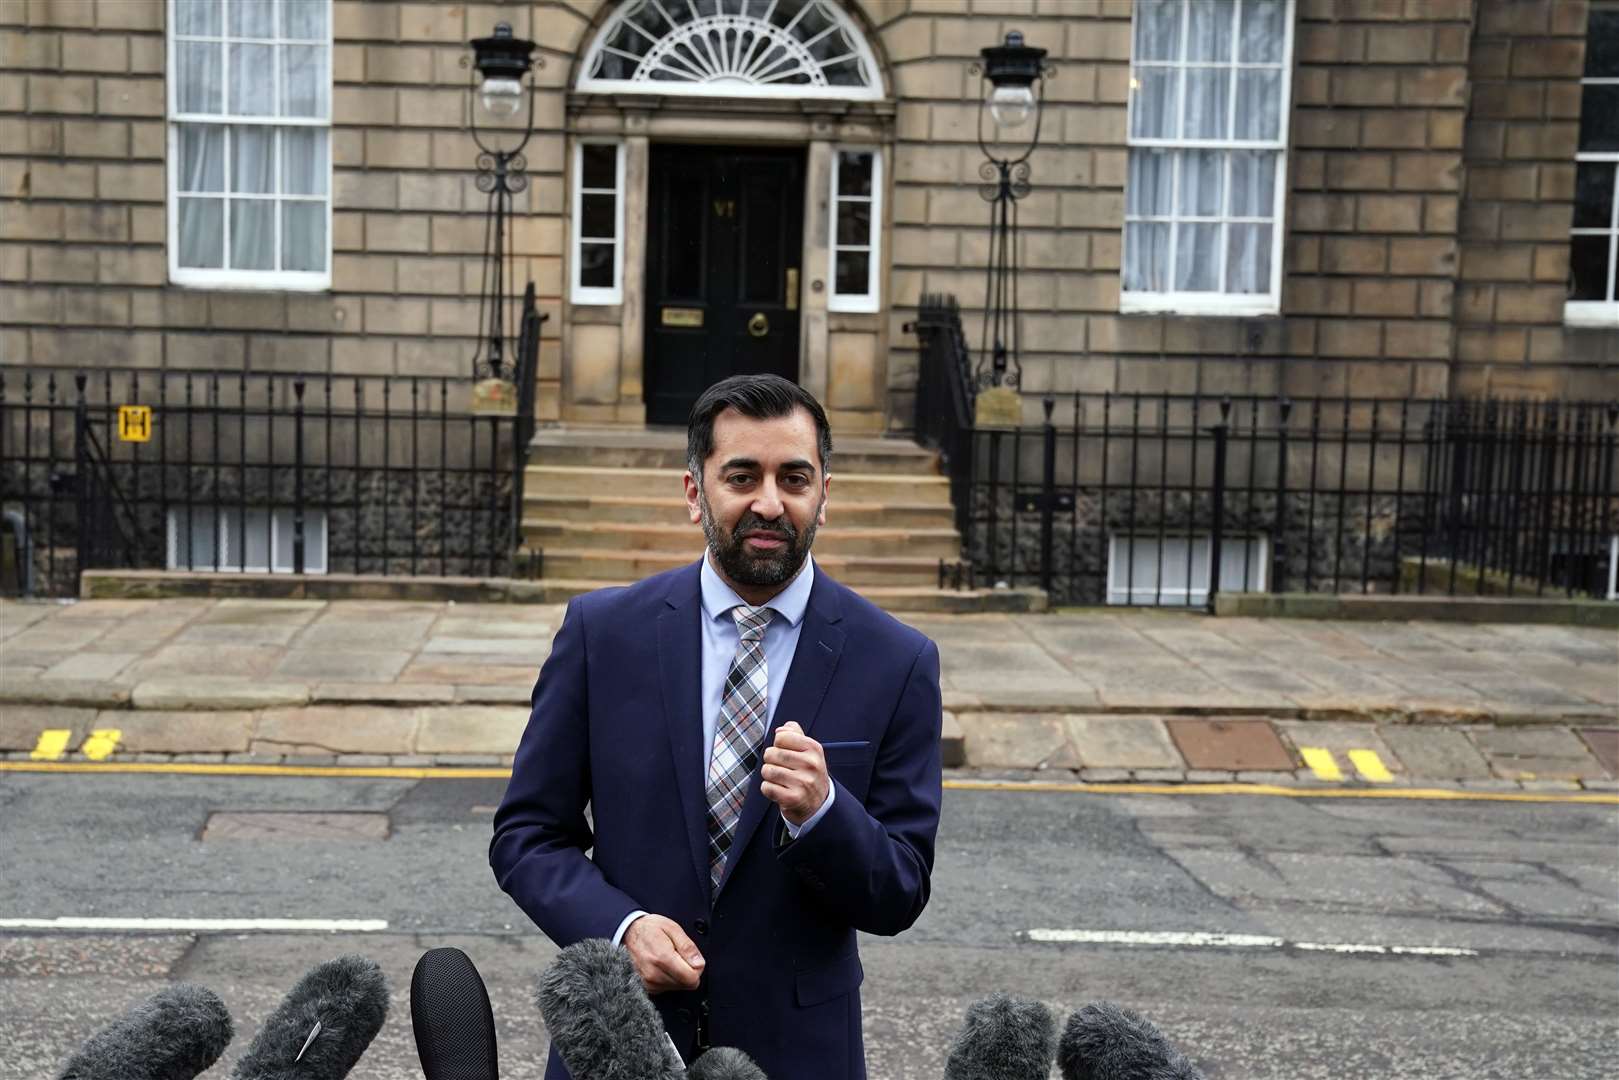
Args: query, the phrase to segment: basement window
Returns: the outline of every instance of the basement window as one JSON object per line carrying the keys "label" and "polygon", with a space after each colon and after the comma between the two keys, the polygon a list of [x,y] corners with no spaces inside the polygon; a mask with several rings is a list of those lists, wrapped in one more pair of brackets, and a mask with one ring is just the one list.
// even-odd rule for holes
{"label": "basement window", "polygon": [[[184,505],[170,508],[167,514],[167,568],[171,570],[261,573],[293,573],[294,514],[292,508],[220,508]],[[304,514],[304,572],[322,575],[327,572],[328,529],[325,511],[307,509]]]}
{"label": "basement window", "polygon": [[[1207,604],[1212,547],[1211,535],[1171,536],[1114,534],[1109,539],[1107,604],[1182,607],[1199,607]],[[1225,592],[1265,592],[1268,587],[1268,543],[1265,537],[1226,536],[1222,538],[1220,591]]]}

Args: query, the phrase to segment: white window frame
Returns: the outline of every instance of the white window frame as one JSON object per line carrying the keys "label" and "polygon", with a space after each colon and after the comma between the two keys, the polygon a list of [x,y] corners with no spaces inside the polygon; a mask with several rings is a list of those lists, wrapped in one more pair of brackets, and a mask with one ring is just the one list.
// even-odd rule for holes
{"label": "white window frame", "polygon": [[[1609,239],[1608,274],[1608,295],[1614,299],[1605,301],[1583,300],[1569,300],[1564,303],[1564,324],[1576,327],[1619,328],[1619,151],[1576,151],[1575,163],[1609,163],[1616,173],[1609,225],[1606,229],[1589,227],[1571,228],[1570,237],[1607,235]],[[1579,85],[1619,85],[1619,77],[1582,77]]]}
{"label": "white window frame", "polygon": [[[230,51],[228,42],[323,44],[327,47],[327,117],[321,118],[180,113],[178,106],[177,37],[177,0],[166,0],[166,67],[167,240],[169,281],[180,286],[225,289],[294,291],[322,291],[331,289],[333,253],[333,156],[330,138],[332,87],[334,81],[333,0],[326,1],[324,39],[249,39],[228,36],[228,0],[221,5],[221,35],[217,38],[187,35],[185,41],[221,41],[221,106],[228,109]],[[311,127],[327,130],[327,164],[325,208],[326,268],[325,272],[183,267],[179,265],[179,130],[181,124],[211,125],[225,128],[255,125],[278,128]],[[290,196],[281,194],[282,175],[279,149],[272,170],[277,191],[268,197],[275,203],[275,236],[280,249],[281,207],[285,201],[315,201],[319,196]],[[224,203],[222,244],[228,261],[230,206],[232,200],[229,143],[227,134],[221,199]],[[271,75],[276,84],[275,97],[279,102],[280,62],[275,63]]]}
{"label": "white window frame", "polygon": [[[625,231],[625,202],[626,148],[622,138],[577,138],[572,154],[573,190],[571,208],[572,213],[570,254],[570,297],[572,303],[582,305],[617,305],[623,302]],[[614,194],[615,200],[613,283],[611,287],[585,286],[581,283],[582,265],[583,226],[582,207],[584,194],[583,155],[585,146],[605,146],[615,147],[615,188],[611,193],[602,188],[591,188],[588,193]],[[589,238],[590,243],[603,243],[602,238]]]}
{"label": "white window frame", "polygon": [[[1272,229],[1271,274],[1270,290],[1265,293],[1241,294],[1218,292],[1155,292],[1131,291],[1123,288],[1124,264],[1121,258],[1119,312],[1247,317],[1280,314],[1287,185],[1288,138],[1291,119],[1291,87],[1294,59],[1296,0],[1284,0],[1278,138],[1270,140],[1151,138],[1133,136],[1136,95],[1132,92],[1127,99],[1127,155],[1135,149],[1255,151],[1270,151],[1276,154],[1272,212],[1269,221],[1226,217],[1188,219],[1175,214],[1170,223],[1170,269],[1173,274],[1176,237],[1179,223],[1189,220],[1221,224],[1270,224]],[[1139,7],[1132,5],[1130,79],[1133,88],[1139,63],[1134,55]],[[1272,68],[1276,65],[1243,63],[1235,59],[1240,39],[1233,35],[1231,68]],[[1189,65],[1180,59],[1173,62],[1153,61],[1146,65],[1184,71]],[[1188,35],[1189,3],[1182,3],[1182,43]],[[1179,206],[1179,169],[1171,196],[1171,209]],[[1229,105],[1234,125],[1237,97],[1233,91]],[[1230,164],[1227,160],[1225,190],[1229,193]],[[1127,242],[1128,224],[1121,230],[1121,246]]]}
{"label": "white window frame", "polygon": [[1619,600],[1619,534],[1613,534],[1610,539],[1609,566],[1609,574],[1607,600]]}
{"label": "white window frame", "polygon": [[[828,310],[833,312],[874,313],[881,310],[881,245],[884,171],[882,149],[876,146],[856,145],[835,145],[833,149],[830,188],[827,280],[829,284]],[[841,201],[869,201],[871,231],[868,245],[839,246],[838,241],[838,226]],[[838,184],[841,153],[869,154],[872,162],[871,196],[840,196]],[[837,288],[837,256],[840,251],[867,251],[869,255],[867,290],[862,293],[838,293]]]}
{"label": "white window frame", "polygon": [[[166,566],[171,572],[292,573],[293,565],[277,563],[276,555],[283,528],[292,529],[293,508],[284,507],[273,508],[221,506],[217,515],[212,505],[193,505],[188,509],[192,520],[212,518],[215,548],[219,554],[217,570],[211,561],[198,565],[180,563],[181,522],[188,510],[184,505],[169,507],[166,517]],[[232,537],[229,525],[233,519],[262,512],[268,514],[270,529],[268,556],[271,565],[246,563],[235,555],[235,546],[243,543],[240,537]],[[329,524],[325,510],[305,509],[305,574],[327,574],[328,568]]]}
{"label": "white window frame", "polygon": [[[1130,585],[1127,577],[1121,573],[1124,565],[1120,548],[1121,541],[1156,544],[1176,540],[1198,543],[1206,548],[1205,565],[1212,569],[1212,534],[1167,533],[1161,538],[1155,534],[1109,533],[1106,587],[1106,604],[1111,606],[1201,607],[1207,605],[1208,585],[1206,578],[1200,589],[1191,581],[1184,586]],[[1235,583],[1226,581],[1222,573],[1221,592],[1263,593],[1269,590],[1268,576],[1271,562],[1268,537],[1256,534],[1222,537],[1222,544],[1227,546],[1242,545],[1257,571],[1247,588],[1242,587],[1240,577]],[[1163,557],[1163,566],[1186,567],[1185,553]]]}

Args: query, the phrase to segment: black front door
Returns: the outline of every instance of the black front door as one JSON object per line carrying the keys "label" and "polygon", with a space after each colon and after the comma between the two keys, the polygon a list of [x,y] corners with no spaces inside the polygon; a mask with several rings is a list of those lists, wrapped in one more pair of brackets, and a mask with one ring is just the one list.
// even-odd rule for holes
{"label": "black front door", "polygon": [[652,149],[649,189],[646,333],[647,422],[684,425],[694,400],[712,383],[736,373],[773,373],[796,381],[798,373],[799,323],[798,298],[804,205],[802,150],[752,150],[691,146],[656,146]]}

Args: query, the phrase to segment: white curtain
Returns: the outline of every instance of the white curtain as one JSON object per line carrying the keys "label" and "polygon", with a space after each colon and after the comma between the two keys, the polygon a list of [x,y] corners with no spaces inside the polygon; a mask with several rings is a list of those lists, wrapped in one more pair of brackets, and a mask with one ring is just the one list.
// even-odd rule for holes
{"label": "white curtain", "polygon": [[[1131,148],[1127,184],[1123,286],[1127,291],[1265,293],[1271,288],[1275,182],[1282,150],[1151,147]],[[1283,138],[1282,66],[1285,60],[1285,0],[1142,0],[1137,4],[1132,74],[1132,139],[1277,142]],[[1235,65],[1275,64],[1259,68]]]}

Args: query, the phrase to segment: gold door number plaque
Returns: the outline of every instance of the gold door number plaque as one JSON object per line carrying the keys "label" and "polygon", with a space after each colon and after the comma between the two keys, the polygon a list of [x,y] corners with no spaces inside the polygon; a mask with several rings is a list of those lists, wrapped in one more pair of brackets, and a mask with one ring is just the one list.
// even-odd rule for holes
{"label": "gold door number plaque", "polygon": [[119,440],[127,442],[149,442],[151,435],[151,407],[139,405],[123,405],[118,408]]}
{"label": "gold door number plaque", "polygon": [[661,324],[665,326],[699,328],[704,325],[704,313],[703,309],[665,307],[661,311]]}

